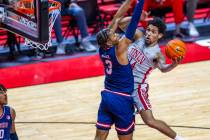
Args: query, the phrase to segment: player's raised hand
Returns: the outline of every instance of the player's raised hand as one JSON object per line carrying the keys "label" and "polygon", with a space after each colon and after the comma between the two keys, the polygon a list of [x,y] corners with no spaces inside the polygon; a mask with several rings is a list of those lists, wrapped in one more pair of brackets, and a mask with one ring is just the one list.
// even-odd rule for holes
{"label": "player's raised hand", "polygon": [[143,21],[149,21],[150,19],[149,18],[150,12],[144,11],[143,9],[140,20]]}

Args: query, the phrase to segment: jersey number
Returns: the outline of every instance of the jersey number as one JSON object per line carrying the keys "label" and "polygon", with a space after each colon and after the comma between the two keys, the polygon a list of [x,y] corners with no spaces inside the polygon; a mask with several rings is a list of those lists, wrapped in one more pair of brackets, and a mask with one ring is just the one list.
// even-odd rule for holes
{"label": "jersey number", "polygon": [[110,75],[112,74],[112,62],[109,60],[105,60],[106,68],[106,73]]}
{"label": "jersey number", "polygon": [[2,129],[0,129],[0,139],[3,139],[4,137],[4,130]]}

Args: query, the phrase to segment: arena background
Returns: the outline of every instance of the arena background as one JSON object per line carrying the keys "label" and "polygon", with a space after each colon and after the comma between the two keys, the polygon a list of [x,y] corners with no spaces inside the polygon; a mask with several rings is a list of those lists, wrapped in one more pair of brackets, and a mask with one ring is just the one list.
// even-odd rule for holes
{"label": "arena background", "polygon": [[[9,53],[9,49],[6,43],[7,38],[6,31],[1,28],[0,32],[0,81],[8,88],[9,104],[15,108],[17,113],[16,124],[17,132],[21,140],[90,140],[94,138],[95,132],[95,124],[97,113],[98,105],[100,101],[100,90],[103,89],[103,79],[104,81],[103,67],[97,52],[87,52],[79,48],[73,35],[73,30],[78,31],[77,27],[69,29],[69,24],[73,20],[65,15],[62,19],[62,29],[67,46],[66,51],[67,55],[55,55],[56,44],[55,33],[52,31],[53,46],[49,48],[49,52],[43,52],[44,58],[37,60],[31,59],[35,51],[24,45],[23,38],[17,37],[20,41],[21,55],[17,51],[15,59],[8,59]],[[196,27],[201,35],[195,38],[190,38],[186,41],[187,53],[181,65],[177,67],[174,71],[163,74],[156,69],[149,78],[150,88],[150,99],[152,103],[155,116],[165,121],[181,135],[190,140],[210,139],[210,90],[209,86],[210,80],[210,14],[210,1],[207,0],[200,2],[194,15]],[[134,133],[134,139],[151,140],[162,140],[169,139],[157,131],[146,126],[138,115],[136,118],[136,129]],[[111,21],[111,16],[118,9],[120,4],[113,1],[106,2],[98,1],[99,9],[105,25]],[[173,38],[173,32],[175,28],[173,15],[170,10],[165,16],[165,20],[167,24],[167,32],[166,39],[160,43],[163,54],[166,43]],[[86,2],[81,2],[81,5],[86,11],[87,20],[92,20],[92,14],[88,15],[91,10],[90,4],[91,0]],[[96,46],[95,34],[94,30],[96,22],[90,25],[88,30],[91,35],[90,40]],[[108,138],[110,140],[116,140],[117,136],[113,127]],[[187,32],[186,30],[188,25],[185,17],[185,21],[182,25],[183,32]],[[108,15],[103,11],[104,9],[108,10]],[[138,28],[142,28],[141,23]],[[171,61],[167,59],[167,64]]]}

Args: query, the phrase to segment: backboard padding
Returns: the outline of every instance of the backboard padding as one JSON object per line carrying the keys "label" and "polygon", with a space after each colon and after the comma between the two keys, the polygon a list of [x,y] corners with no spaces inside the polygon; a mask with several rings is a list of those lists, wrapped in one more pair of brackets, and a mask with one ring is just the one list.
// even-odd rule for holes
{"label": "backboard padding", "polygon": [[[0,8],[2,8],[4,9],[4,13],[3,18],[0,19],[0,28],[2,28],[8,30],[12,32],[20,35],[33,41],[37,42],[44,43],[48,42],[49,38],[49,23],[48,4],[48,0],[34,0],[35,6],[35,10],[34,16],[30,16],[20,12],[16,10],[14,6],[6,4],[0,4]],[[26,21],[31,24],[26,25],[21,21]],[[29,27],[28,25],[34,25],[33,27]]]}

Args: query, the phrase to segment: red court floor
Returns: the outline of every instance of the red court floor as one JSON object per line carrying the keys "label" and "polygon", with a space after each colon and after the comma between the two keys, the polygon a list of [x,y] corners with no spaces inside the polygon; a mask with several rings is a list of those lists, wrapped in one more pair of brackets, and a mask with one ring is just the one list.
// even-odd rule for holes
{"label": "red court floor", "polygon": [[[101,62],[98,56],[98,54],[91,54],[87,56],[84,56],[62,60],[58,60],[47,62],[43,62],[31,64],[27,64],[23,65],[4,68],[1,68],[0,71],[1,75],[0,79],[1,83],[5,84],[6,87],[10,88],[40,84],[55,82],[69,80],[78,79],[96,76],[103,75],[103,67]],[[185,57],[183,61],[183,65],[185,63],[189,63],[193,62],[200,61],[210,60],[210,50],[208,47],[210,43],[209,39],[207,39],[202,41],[198,41],[198,43],[187,43],[187,52]],[[161,48],[164,54],[164,47],[166,46],[161,46]],[[171,61],[167,59],[167,64]]]}

